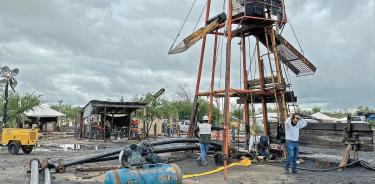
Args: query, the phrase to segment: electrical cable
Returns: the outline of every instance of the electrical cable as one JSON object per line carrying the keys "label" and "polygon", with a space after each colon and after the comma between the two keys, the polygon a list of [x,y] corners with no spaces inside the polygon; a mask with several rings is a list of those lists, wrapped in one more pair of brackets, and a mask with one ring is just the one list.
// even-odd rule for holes
{"label": "electrical cable", "polygon": [[206,6],[207,6],[207,1],[202,10],[199,18],[195,25],[194,29],[193,30],[194,33],[202,17]]}
{"label": "electrical cable", "polygon": [[178,37],[179,37],[182,30],[184,26],[185,25],[188,18],[197,0],[194,0],[189,10],[187,15],[184,20],[183,23],[180,28],[174,40],[174,41],[171,46],[169,50],[170,51],[173,49],[174,45],[176,42]]}
{"label": "electrical cable", "polygon": [[301,46],[296,34],[293,27],[291,22],[289,17],[289,21],[288,21],[291,28],[293,34],[295,38],[300,49],[302,54],[304,55],[304,52]]}

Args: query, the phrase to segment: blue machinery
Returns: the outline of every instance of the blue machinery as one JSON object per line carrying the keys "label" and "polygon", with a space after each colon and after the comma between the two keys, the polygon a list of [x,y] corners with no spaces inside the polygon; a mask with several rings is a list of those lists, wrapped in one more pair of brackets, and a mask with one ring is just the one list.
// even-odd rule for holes
{"label": "blue machinery", "polygon": [[114,170],[108,171],[105,175],[104,184],[182,184],[182,176],[180,168],[175,164],[146,164],[139,168],[135,169],[125,168]]}

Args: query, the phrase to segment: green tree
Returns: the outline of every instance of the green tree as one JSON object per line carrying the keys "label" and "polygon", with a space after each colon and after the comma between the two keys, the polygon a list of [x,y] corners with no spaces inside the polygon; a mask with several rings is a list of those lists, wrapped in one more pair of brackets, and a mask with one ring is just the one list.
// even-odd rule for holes
{"label": "green tree", "polygon": [[311,109],[312,113],[322,112],[321,111],[321,107],[317,106],[316,106]]}
{"label": "green tree", "polygon": [[144,133],[146,138],[150,137],[149,136],[149,132],[151,128],[152,122],[157,118],[165,118],[169,116],[174,113],[174,111],[170,106],[169,102],[165,99],[162,97],[156,97],[154,94],[148,93],[142,97],[138,97],[138,101],[142,102],[147,104],[143,111],[137,111],[136,117],[140,118],[143,120],[144,124]]}
{"label": "green tree", "polygon": [[75,120],[76,114],[80,112],[80,107],[73,107],[72,105],[68,104],[62,104],[60,105],[51,105],[51,108],[62,113],[66,115],[67,121],[69,121],[73,122]]}
{"label": "green tree", "polygon": [[368,113],[366,112],[370,111],[370,108],[366,106],[360,105],[358,108],[358,110],[364,113]]}
{"label": "green tree", "polygon": [[[25,111],[29,110],[38,105],[40,105],[42,100],[41,95],[30,94],[28,93],[24,95],[21,95],[17,93],[10,93],[8,99],[8,114],[9,118],[7,122],[7,127],[16,127],[16,126],[21,124],[22,123],[26,120],[26,118],[24,114]],[[2,104],[2,107],[4,103],[4,99],[3,95],[0,99],[1,106]],[[3,112],[1,110],[1,117],[3,116]]]}

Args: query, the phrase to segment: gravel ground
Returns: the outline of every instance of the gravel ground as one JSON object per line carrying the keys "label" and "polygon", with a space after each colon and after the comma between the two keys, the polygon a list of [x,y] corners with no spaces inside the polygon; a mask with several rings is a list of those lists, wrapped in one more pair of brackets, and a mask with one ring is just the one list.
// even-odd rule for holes
{"label": "gravel ground", "polygon": [[[359,184],[362,183],[375,183],[375,172],[358,167],[347,169],[343,171],[321,172],[302,171],[297,174],[283,174],[283,168],[275,166],[254,163],[249,167],[236,166],[228,169],[228,180],[223,180],[223,172],[213,174],[195,178],[185,179],[182,183],[205,183],[209,184],[230,183],[285,183],[337,183]],[[50,159],[55,158],[68,159],[94,153],[101,152],[105,149],[115,148],[130,142],[96,142],[98,141],[89,142],[77,140],[56,140],[54,141],[40,141],[41,146],[28,155],[21,154],[17,155],[8,155],[6,147],[0,147],[0,179],[0,183],[13,184],[19,184],[28,183],[29,176],[26,172],[28,168],[28,161],[32,158],[45,158]],[[53,177],[53,183],[66,183],[70,184],[81,183],[102,183],[105,172],[76,172],[75,167],[71,167],[64,173],[52,173]],[[185,154],[186,159],[175,162],[181,169],[183,174],[188,174],[204,172],[219,167],[214,164],[212,156],[210,158],[210,164],[205,167],[198,167],[195,161],[196,155]],[[339,158],[343,151],[335,150],[301,148],[307,155],[325,158]],[[374,165],[373,161],[375,154],[360,152],[360,158],[369,161]],[[99,163],[85,164],[82,166],[107,165],[118,164],[117,161]],[[71,144],[86,144],[85,148],[81,146],[79,150],[70,149]]]}

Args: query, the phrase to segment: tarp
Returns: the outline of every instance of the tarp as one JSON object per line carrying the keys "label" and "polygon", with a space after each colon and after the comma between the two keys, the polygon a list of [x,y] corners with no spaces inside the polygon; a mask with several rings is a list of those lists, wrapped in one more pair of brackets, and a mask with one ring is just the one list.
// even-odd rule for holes
{"label": "tarp", "polygon": [[325,122],[335,122],[339,120],[336,118],[331,117],[320,112],[318,112],[313,114],[310,116],[316,119],[321,120]]}
{"label": "tarp", "polygon": [[57,117],[64,116],[66,115],[55,110],[50,108],[47,104],[41,104],[41,105],[33,107],[32,109],[24,112],[25,116],[30,117]]}

